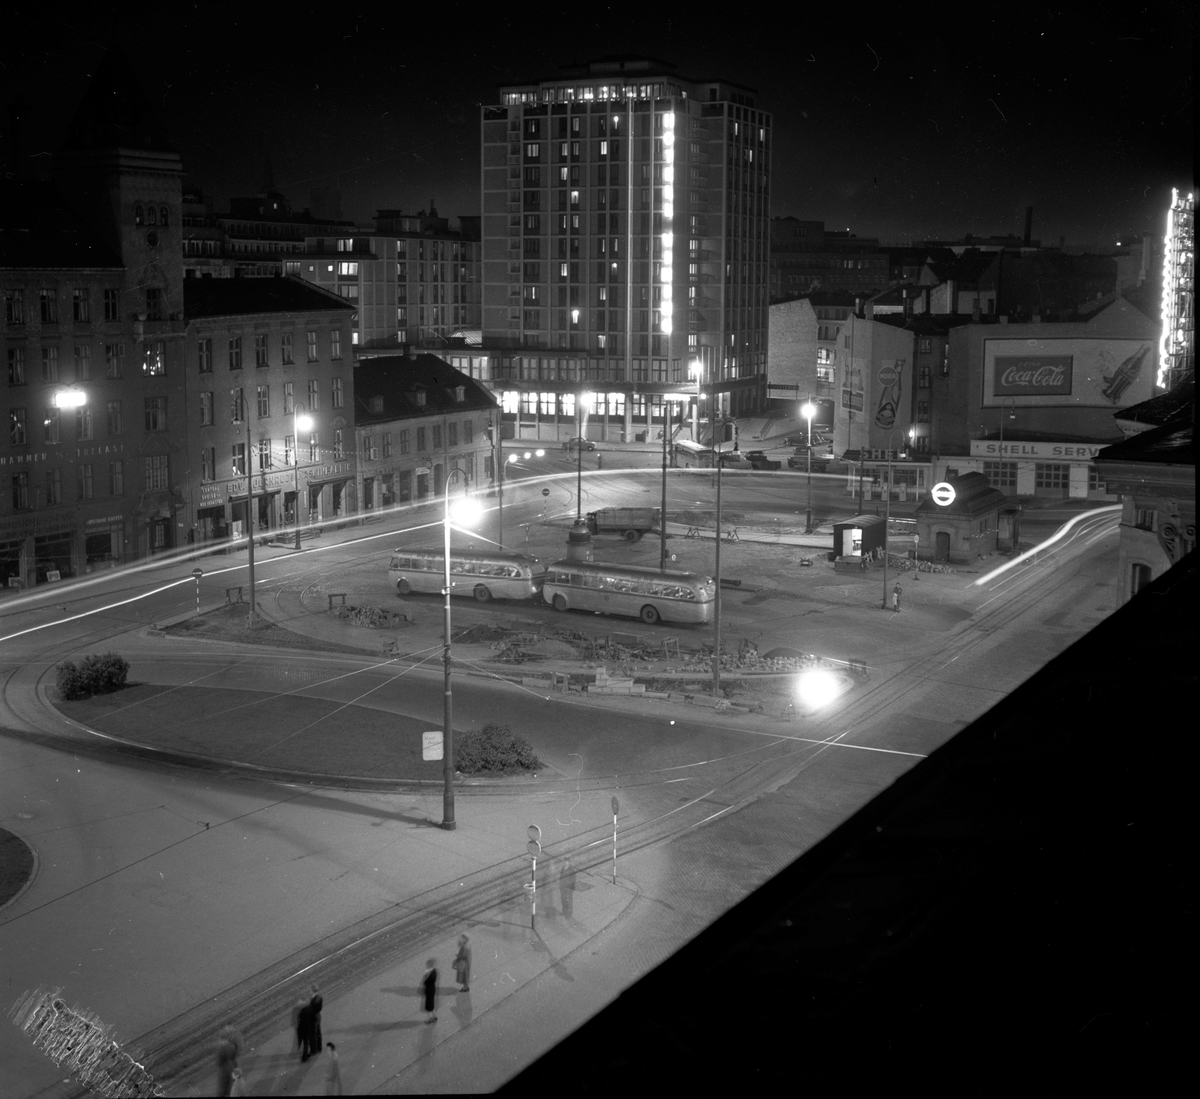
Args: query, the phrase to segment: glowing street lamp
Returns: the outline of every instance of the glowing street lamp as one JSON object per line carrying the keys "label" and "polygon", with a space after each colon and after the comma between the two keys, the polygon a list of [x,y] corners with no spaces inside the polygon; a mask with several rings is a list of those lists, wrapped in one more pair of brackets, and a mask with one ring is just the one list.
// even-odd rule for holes
{"label": "glowing street lamp", "polygon": [[838,697],[842,692],[842,683],[838,676],[827,670],[817,668],[803,672],[798,678],[796,685],[797,697],[805,708],[811,711],[824,707]]}
{"label": "glowing street lamp", "polygon": [[88,404],[86,392],[75,387],[56,391],[53,397],[53,406],[59,409],[75,409]]}
{"label": "glowing street lamp", "polygon": [[816,406],[809,400],[802,406],[801,412],[807,423],[807,499],[806,522],[806,534],[812,534],[812,490],[811,467],[812,433],[812,421],[816,411]]}
{"label": "glowing street lamp", "polygon": [[314,425],[313,419],[309,416],[302,413],[302,406],[296,405],[294,409],[293,455],[294,459],[295,493],[295,550],[299,551],[301,547],[301,502],[298,471],[299,461],[300,431],[311,431]]}
{"label": "glowing street lamp", "polygon": [[454,773],[451,635],[451,517],[465,526],[477,523],[482,514],[482,507],[476,498],[465,495],[451,503],[450,488],[455,474],[465,474],[464,470],[456,467],[447,474],[444,495],[444,650],[443,776],[444,782],[442,827],[448,831],[456,828],[454,804],[453,777]]}

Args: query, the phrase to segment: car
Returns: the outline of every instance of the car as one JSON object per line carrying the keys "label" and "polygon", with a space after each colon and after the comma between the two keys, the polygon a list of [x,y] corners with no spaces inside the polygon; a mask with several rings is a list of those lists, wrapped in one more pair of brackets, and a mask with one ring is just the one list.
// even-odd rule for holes
{"label": "car", "polygon": [[771,459],[762,450],[753,450],[744,453],[745,458],[755,470],[776,470],[780,469],[782,464],[780,461]]}
{"label": "car", "polygon": [[593,451],[597,449],[596,444],[589,440],[579,437],[574,437],[563,444],[563,449],[569,451]]}
{"label": "car", "polygon": [[[807,446],[810,438],[809,433],[806,431],[801,433],[793,434],[786,436],[784,442],[785,445],[794,447]],[[831,442],[828,436],[818,431],[814,431],[811,436],[811,442],[814,447],[818,446],[827,445]]]}

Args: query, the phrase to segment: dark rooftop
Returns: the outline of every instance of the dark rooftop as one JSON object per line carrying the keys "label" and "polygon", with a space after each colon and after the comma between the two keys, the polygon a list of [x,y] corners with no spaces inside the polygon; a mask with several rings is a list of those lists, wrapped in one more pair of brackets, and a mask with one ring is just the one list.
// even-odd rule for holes
{"label": "dark rooftop", "polygon": [[352,312],[355,307],[344,299],[295,277],[273,278],[184,279],[184,315],[188,321],[206,317],[298,312],[341,311]]}
{"label": "dark rooftop", "polygon": [[1170,423],[1138,434],[1101,450],[1094,460],[1165,465],[1196,465],[1193,440],[1193,422],[1189,417],[1186,421]]}
{"label": "dark rooftop", "polygon": [[[410,357],[405,355],[385,356],[363,360],[356,366],[354,374],[355,402],[355,423],[360,426],[409,418],[467,411],[495,411],[497,402],[483,385],[432,354],[417,354]],[[372,398],[383,398],[380,411],[372,411]],[[459,386],[464,390],[464,401],[455,400],[455,391]],[[424,404],[419,402],[423,392]]]}
{"label": "dark rooftop", "polygon": [[1187,374],[1174,388],[1135,405],[1125,408],[1114,414],[1117,420],[1156,426],[1190,420],[1194,416],[1195,388],[1194,370]]}

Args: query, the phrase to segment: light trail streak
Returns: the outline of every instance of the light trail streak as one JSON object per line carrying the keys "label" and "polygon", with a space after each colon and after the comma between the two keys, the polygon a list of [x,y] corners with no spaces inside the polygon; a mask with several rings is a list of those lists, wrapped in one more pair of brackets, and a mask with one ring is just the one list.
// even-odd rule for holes
{"label": "light trail streak", "polygon": [[1094,519],[1106,514],[1119,513],[1122,505],[1112,505],[1084,512],[1069,520],[1051,537],[974,581],[973,586],[981,586],[998,577],[1040,552],[1044,552],[1069,534],[1077,524]]}
{"label": "light trail streak", "polygon": [[168,583],[145,593],[98,608],[52,622],[28,628],[0,638],[0,643],[42,630],[101,614],[119,607],[127,605],[149,597],[183,584],[194,583],[194,579],[190,576]]}

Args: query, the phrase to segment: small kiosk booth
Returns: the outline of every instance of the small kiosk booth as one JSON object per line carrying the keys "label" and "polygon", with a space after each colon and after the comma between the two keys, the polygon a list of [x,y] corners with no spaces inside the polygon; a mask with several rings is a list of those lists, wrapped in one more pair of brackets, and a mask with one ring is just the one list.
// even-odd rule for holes
{"label": "small kiosk booth", "polygon": [[1009,504],[1004,494],[993,488],[984,473],[970,472],[934,486],[929,496],[918,505],[915,514],[920,559],[969,565],[983,555],[997,552],[1001,510]]}
{"label": "small kiosk booth", "polygon": [[837,571],[861,569],[863,557],[872,555],[876,548],[882,552],[885,538],[886,524],[884,517],[863,514],[834,524],[833,532],[833,557]]}

